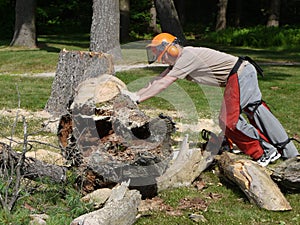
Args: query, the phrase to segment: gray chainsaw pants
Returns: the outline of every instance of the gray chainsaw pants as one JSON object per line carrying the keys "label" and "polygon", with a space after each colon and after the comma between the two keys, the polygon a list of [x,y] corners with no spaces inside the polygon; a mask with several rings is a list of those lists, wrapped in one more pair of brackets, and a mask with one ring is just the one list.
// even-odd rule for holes
{"label": "gray chainsaw pants", "polygon": [[[243,111],[247,116],[251,124],[244,118],[242,114],[240,116],[236,128],[249,137],[255,139],[260,139],[260,135],[259,132],[265,136],[270,142],[262,141],[261,143],[264,150],[269,149],[275,149],[281,143],[286,142],[289,138],[285,130],[281,124],[278,120],[268,108],[266,104],[262,104],[261,99],[262,98],[257,79],[257,73],[253,65],[247,63],[244,67],[238,77],[239,86],[240,90],[240,106]],[[290,141],[283,146],[280,152],[284,158],[290,158],[299,155],[298,151],[292,141]]]}

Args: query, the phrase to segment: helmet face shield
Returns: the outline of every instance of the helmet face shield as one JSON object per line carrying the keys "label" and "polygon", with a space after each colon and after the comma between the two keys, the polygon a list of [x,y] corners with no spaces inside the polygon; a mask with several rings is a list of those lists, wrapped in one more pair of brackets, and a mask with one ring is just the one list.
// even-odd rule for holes
{"label": "helmet face shield", "polygon": [[150,64],[155,62],[156,61],[160,61],[162,56],[166,51],[169,44],[167,42],[163,42],[155,46],[155,43],[152,43],[147,46],[146,49],[148,59],[148,63]]}

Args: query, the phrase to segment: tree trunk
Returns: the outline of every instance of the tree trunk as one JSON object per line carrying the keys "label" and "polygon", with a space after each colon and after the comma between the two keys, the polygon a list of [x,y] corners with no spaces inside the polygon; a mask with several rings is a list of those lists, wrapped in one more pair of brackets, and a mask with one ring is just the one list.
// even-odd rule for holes
{"label": "tree trunk", "polygon": [[130,16],[130,0],[120,0],[120,38],[121,42],[127,42],[129,39],[129,34]]}
{"label": "tree trunk", "polygon": [[175,36],[184,44],[186,41],[183,31],[173,0],[155,0],[155,5],[158,16],[162,30],[162,32],[166,32],[171,34]]}
{"label": "tree trunk", "polygon": [[218,7],[219,9],[217,14],[216,31],[218,31],[226,29],[226,20],[227,6],[228,0],[219,0]]}
{"label": "tree trunk", "polygon": [[279,26],[280,11],[281,5],[281,1],[279,0],[270,0],[270,6],[268,12],[269,10],[269,15],[267,23],[267,26],[270,27],[272,26],[277,27]]}
{"label": "tree trunk", "polygon": [[51,95],[45,107],[45,110],[54,116],[57,117],[68,113],[68,109],[74,97],[74,91],[80,82],[92,77],[96,77],[100,76],[105,73],[113,74],[114,70],[112,60],[110,55],[101,53],[91,52],[70,51],[62,50],[59,55],[59,59],[56,74],[52,86],[52,90]]}
{"label": "tree trunk", "polygon": [[270,176],[263,167],[260,166],[256,163],[251,160],[245,159],[240,159],[232,153],[224,152],[221,156],[218,162],[220,170],[225,177],[233,182],[238,185],[241,190],[243,191],[249,200],[251,202],[262,208],[272,211],[286,211],[292,209],[289,203],[284,196],[278,187],[273,181]]}
{"label": "tree trunk", "polygon": [[111,54],[115,60],[121,59],[121,50],[119,41],[120,29],[120,19],[119,0],[93,0],[93,13],[91,29],[90,47],[90,51],[97,52],[102,52]]}
{"label": "tree trunk", "polygon": [[36,31],[35,20],[35,16],[36,0],[18,0],[16,1],[15,12],[15,22],[14,35],[12,40],[10,44],[10,46],[19,46],[31,48],[35,48],[37,45]]}
{"label": "tree trunk", "polygon": [[154,0],[151,0],[150,16],[150,19],[149,26],[153,33],[161,33],[161,31],[157,24],[157,14],[156,9],[154,4]]}
{"label": "tree trunk", "polygon": [[241,0],[236,0],[235,15],[235,25],[236,27],[240,27],[241,19],[241,14],[243,11],[242,12],[243,6],[242,8],[243,1]]}

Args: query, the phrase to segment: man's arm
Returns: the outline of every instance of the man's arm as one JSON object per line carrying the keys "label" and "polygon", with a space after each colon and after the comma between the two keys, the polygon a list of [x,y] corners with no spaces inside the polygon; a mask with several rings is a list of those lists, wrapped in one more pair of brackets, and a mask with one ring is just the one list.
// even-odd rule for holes
{"label": "man's arm", "polygon": [[[168,76],[167,77],[167,73],[162,76],[159,76],[157,77],[153,80],[145,87],[138,91],[137,94],[139,97],[138,102],[141,102],[146,100],[156,95],[165,89],[178,79],[176,77]],[[165,72],[164,70],[163,74]]]}

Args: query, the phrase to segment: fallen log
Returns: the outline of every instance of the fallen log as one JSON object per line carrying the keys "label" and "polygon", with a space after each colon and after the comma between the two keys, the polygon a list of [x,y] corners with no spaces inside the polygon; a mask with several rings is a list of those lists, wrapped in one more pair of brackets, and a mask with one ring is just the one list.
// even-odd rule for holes
{"label": "fallen log", "polygon": [[128,188],[129,182],[124,182],[112,189],[112,192],[109,198],[105,204],[103,208],[100,209],[87,214],[82,215],[72,221],[70,225],[92,224],[96,224],[125,225],[132,225],[136,221],[136,217],[138,212],[138,207],[141,201],[141,197],[140,193],[136,190],[129,190]]}
{"label": "fallen log", "polygon": [[[25,157],[24,164],[21,171],[23,177],[33,180],[39,180],[46,179],[56,183],[61,183],[66,182],[67,176],[66,177],[67,168],[61,166],[50,164],[43,162],[31,157]],[[3,165],[5,163],[8,167],[12,165],[15,168],[18,162],[20,157],[22,157],[21,154],[11,149],[9,145],[2,143],[0,143],[0,165]],[[5,158],[6,163],[4,161],[4,154],[6,159]],[[9,162],[6,160],[9,159]]]}
{"label": "fallen log", "polygon": [[251,160],[247,159],[242,159],[233,154],[228,152],[224,152],[218,160],[218,164],[222,175],[223,175],[230,180],[239,186],[239,187],[245,194],[251,203],[255,203],[258,207],[273,211],[284,211],[291,210],[292,208],[276,184],[271,178],[266,169],[260,166],[255,162]]}
{"label": "fallen log", "polygon": [[292,158],[291,158],[284,161],[275,167],[271,175],[272,179],[277,183],[282,190],[290,192],[300,192],[300,156]]}

